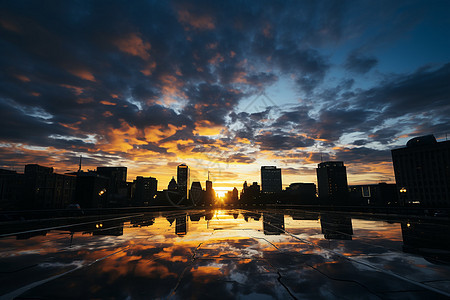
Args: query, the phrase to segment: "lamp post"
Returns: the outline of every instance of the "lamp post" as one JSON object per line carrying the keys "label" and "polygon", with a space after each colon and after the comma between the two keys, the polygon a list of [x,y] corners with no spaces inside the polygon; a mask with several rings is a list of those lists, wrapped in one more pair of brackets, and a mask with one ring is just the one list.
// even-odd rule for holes
{"label": "lamp post", "polygon": [[404,187],[403,187],[399,190],[400,194],[400,198],[402,202],[402,205],[405,206],[406,195],[407,189]]}

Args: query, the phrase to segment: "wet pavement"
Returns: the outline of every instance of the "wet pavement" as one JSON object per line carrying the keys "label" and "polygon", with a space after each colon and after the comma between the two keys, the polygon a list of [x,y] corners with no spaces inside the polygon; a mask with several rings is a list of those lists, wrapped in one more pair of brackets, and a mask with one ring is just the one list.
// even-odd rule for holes
{"label": "wet pavement", "polygon": [[148,299],[159,298],[170,299],[203,298],[225,299],[236,298],[265,299],[446,299],[450,297],[450,227],[448,223],[434,223],[429,220],[371,220],[346,214],[316,213],[301,211],[250,210],[179,211],[99,217],[94,220],[80,217],[76,225],[29,228],[20,232],[0,234],[0,299],[93,299]]}

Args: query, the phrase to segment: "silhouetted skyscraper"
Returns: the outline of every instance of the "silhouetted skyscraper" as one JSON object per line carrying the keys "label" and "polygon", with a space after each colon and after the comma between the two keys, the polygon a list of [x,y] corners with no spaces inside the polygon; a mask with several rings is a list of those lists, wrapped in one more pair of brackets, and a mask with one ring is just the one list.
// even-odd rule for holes
{"label": "silhouetted skyscraper", "polygon": [[204,193],[202,189],[201,184],[200,182],[193,182],[190,191],[190,195],[189,199],[191,200],[194,205],[199,205],[204,204],[203,201],[204,200],[203,195]]}
{"label": "silhouetted skyscraper", "polygon": [[209,171],[208,173],[208,179],[206,182],[205,202],[205,204],[210,205],[211,205],[214,203],[215,197],[215,193],[213,187],[212,181],[209,180]]}
{"label": "silhouetted skyscraper", "polygon": [[391,150],[398,193],[399,195],[399,201],[405,205],[415,204],[427,207],[446,207],[450,206],[450,141],[437,142],[433,135],[414,138],[408,141],[405,148]]}
{"label": "silhouetted skyscraper", "polygon": [[152,203],[153,198],[156,194],[157,190],[157,182],[156,178],[151,177],[147,177],[137,176],[135,180],[134,179],[135,186],[135,190],[134,197],[133,201],[135,205],[148,205]]}
{"label": "silhouetted skyscraper", "polygon": [[127,205],[127,186],[126,182],[127,176],[127,167],[97,167],[97,173],[102,176],[109,178],[109,186],[107,190],[108,206],[113,207],[123,206]]}
{"label": "silhouetted skyscraper", "polygon": [[41,166],[37,164],[29,164],[25,166],[25,186],[21,187],[25,190],[26,206],[28,208],[36,208],[40,209],[57,208],[65,208],[72,202],[76,184],[76,177],[72,175],[66,175],[53,173],[53,168]]}
{"label": "silhouetted skyscraper", "polygon": [[232,191],[232,201],[233,203],[237,203],[237,202],[239,198],[239,193],[236,187],[234,187]]}
{"label": "silhouetted skyscraper", "polygon": [[274,166],[262,166],[261,169],[261,185],[262,193],[272,193],[281,192],[282,188],[281,169],[278,168]]}
{"label": "silhouetted skyscraper", "polygon": [[188,196],[189,176],[189,169],[187,165],[183,164],[182,164],[178,166],[177,171],[177,175],[178,191],[182,196],[187,198]]}
{"label": "silhouetted skyscraper", "polygon": [[327,202],[332,203],[336,203],[346,201],[348,198],[348,186],[347,181],[346,168],[342,161],[329,161],[327,162],[323,162],[319,164],[317,169],[318,191],[320,199]]}

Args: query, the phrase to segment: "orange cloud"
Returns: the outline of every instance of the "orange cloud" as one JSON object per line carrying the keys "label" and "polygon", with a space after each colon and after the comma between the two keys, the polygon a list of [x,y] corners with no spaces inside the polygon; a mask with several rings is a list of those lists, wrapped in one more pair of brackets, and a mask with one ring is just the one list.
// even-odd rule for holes
{"label": "orange cloud", "polygon": [[[190,27],[201,30],[211,30],[215,28],[215,25],[212,17],[207,15],[199,16],[194,15],[189,12],[185,10],[182,10],[178,11],[178,21],[182,23],[188,24]],[[186,27],[184,28],[187,30],[190,28]]]}
{"label": "orange cloud", "polygon": [[106,101],[100,101],[101,104],[105,105],[114,106],[118,104],[112,102]]}
{"label": "orange cloud", "polygon": [[224,60],[224,58],[220,53],[216,53],[216,55],[210,59],[209,60],[208,62],[211,64],[216,65],[220,62],[223,62]]}
{"label": "orange cloud", "polygon": [[23,75],[15,75],[15,77],[23,82],[30,82],[30,80],[27,76]]}
{"label": "orange cloud", "polygon": [[246,72],[237,72],[233,74],[234,79],[233,77],[233,82],[237,83],[241,83],[245,84],[248,83],[245,77],[247,75]]}
{"label": "orange cloud", "polygon": [[109,111],[105,111],[102,115],[105,117],[110,117],[114,115]]}
{"label": "orange cloud", "polygon": [[82,104],[90,103],[94,102],[94,99],[91,97],[87,97],[85,98],[80,98],[76,100],[77,103]]}
{"label": "orange cloud", "polygon": [[60,125],[64,127],[72,130],[77,131],[79,130],[79,126],[77,126],[81,124],[81,121],[78,121],[78,122],[71,124],[57,123]]}
{"label": "orange cloud", "polygon": [[146,68],[142,69],[140,72],[145,75],[148,76],[152,75],[153,72],[156,67],[156,63],[154,62],[151,63],[146,66]]}
{"label": "orange cloud", "polygon": [[221,132],[224,128],[223,126],[219,126],[212,123],[210,121],[204,120],[205,121],[200,121],[196,122],[195,127],[194,134],[205,136],[217,135],[221,133]]}
{"label": "orange cloud", "polygon": [[69,74],[70,73],[82,79],[95,82],[96,81],[94,75],[89,71],[85,69],[71,69],[73,70],[69,70]]}
{"label": "orange cloud", "polygon": [[83,93],[84,92],[83,88],[71,85],[63,84],[59,85],[61,86],[69,89],[71,89],[76,93],[74,94],[79,95]]}
{"label": "orange cloud", "polygon": [[129,36],[121,38],[113,42],[115,46],[119,48],[119,50],[128,54],[142,58],[143,60],[147,60],[151,57],[148,52],[151,48],[150,43],[143,41],[141,37],[140,37],[135,33],[131,33]]}
{"label": "orange cloud", "polygon": [[158,142],[163,139],[167,138],[171,136],[177,132],[177,130],[181,130],[181,129],[185,128],[185,126],[181,127],[177,127],[171,124],[170,123],[167,127],[157,126],[150,126],[144,129],[144,133],[146,141],[151,142]]}
{"label": "orange cloud", "polygon": [[163,100],[165,104],[169,104],[172,103],[177,102],[176,97],[182,98],[186,98],[185,94],[181,90],[182,85],[183,87],[183,82],[178,80],[176,76],[170,75],[164,75],[160,77],[160,79],[163,84],[161,88],[163,96]]}
{"label": "orange cloud", "polygon": [[105,134],[107,140],[100,141],[103,143],[99,145],[101,150],[114,153],[115,152],[127,152],[133,150],[133,145],[140,145],[148,143],[139,138],[143,134],[135,127],[130,125],[122,120],[120,128],[111,129],[107,128]]}

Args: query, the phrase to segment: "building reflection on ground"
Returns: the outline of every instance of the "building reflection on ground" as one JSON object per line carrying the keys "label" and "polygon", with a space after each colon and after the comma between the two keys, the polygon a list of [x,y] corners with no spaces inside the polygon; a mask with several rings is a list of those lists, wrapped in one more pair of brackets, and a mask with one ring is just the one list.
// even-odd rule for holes
{"label": "building reflection on ground", "polygon": [[393,297],[418,298],[450,295],[449,242],[447,238],[449,224],[432,224],[428,221],[373,220],[339,214],[298,211],[242,210],[219,211],[207,210],[197,211],[173,211],[79,220],[79,224],[60,226],[53,222],[53,227],[26,228],[15,234],[0,233],[0,264],[2,268],[0,294],[10,298],[18,297],[59,298],[64,295],[70,298],[201,298],[251,298],[255,297],[288,298],[332,298],[340,296],[351,298]]}

